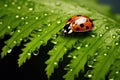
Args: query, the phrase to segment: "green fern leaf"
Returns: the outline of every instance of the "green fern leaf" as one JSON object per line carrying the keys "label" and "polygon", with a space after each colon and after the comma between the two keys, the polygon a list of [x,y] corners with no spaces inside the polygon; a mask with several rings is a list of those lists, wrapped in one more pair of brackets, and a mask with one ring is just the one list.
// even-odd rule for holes
{"label": "green fern leaf", "polygon": [[[9,39],[5,41],[5,45],[2,49],[1,56],[2,58],[12,51],[15,46],[20,46],[21,42],[25,42],[24,44],[24,48],[22,48],[22,52],[19,56],[18,62],[19,68],[24,62],[25,64],[26,60],[31,58],[31,55],[43,45],[45,45],[50,41],[55,44],[54,45],[52,49],[48,51],[48,55],[51,57],[45,62],[47,66],[45,70],[48,78],[50,79],[50,78],[53,72],[54,74],[54,69],[61,66],[58,65],[60,61],[64,62],[62,59],[66,53],[70,59],[70,63],[66,64],[67,68],[65,66],[66,74],[62,77],[66,80],[73,80],[80,75],[79,74],[79,73],[84,72],[85,66],[87,63],[87,66],[91,68],[91,69],[87,71],[85,76],[93,80],[105,80],[105,77],[107,74],[109,79],[114,79],[118,80],[119,78],[119,70],[120,72],[119,66],[117,66],[120,61],[119,59],[120,53],[119,48],[120,50],[120,32],[119,15],[114,16],[113,14],[109,13],[110,9],[110,7],[100,6],[96,3],[96,0],[88,1],[89,0],[82,1],[84,0],[75,0],[74,2],[71,0],[65,0],[67,1],[61,0],[22,0],[20,1],[16,0],[14,1],[10,0],[6,0],[8,1],[1,0],[0,3],[0,38],[2,38],[3,39],[5,35],[9,35],[10,37]],[[94,28],[91,32],[85,33],[79,33],[76,35],[73,34],[68,36],[61,34],[60,30],[62,29],[66,21],[70,17],[74,15],[80,15],[78,14],[86,15],[95,20],[94,23]],[[56,36],[55,38],[53,37]]]}

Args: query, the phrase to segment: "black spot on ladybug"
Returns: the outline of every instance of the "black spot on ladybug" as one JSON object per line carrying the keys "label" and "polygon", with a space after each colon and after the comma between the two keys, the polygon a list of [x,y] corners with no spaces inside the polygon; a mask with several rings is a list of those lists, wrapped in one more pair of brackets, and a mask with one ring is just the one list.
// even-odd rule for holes
{"label": "black spot on ladybug", "polygon": [[80,24],[80,27],[84,27],[84,24]]}
{"label": "black spot on ladybug", "polygon": [[90,29],[89,28],[89,26],[86,26],[86,30]]}
{"label": "black spot on ladybug", "polygon": [[82,16],[80,15],[75,15],[78,16]]}
{"label": "black spot on ladybug", "polygon": [[67,20],[70,21],[71,21],[71,17],[70,19]]}
{"label": "black spot on ladybug", "polygon": [[76,31],[79,31],[81,29],[78,27],[77,26]]}

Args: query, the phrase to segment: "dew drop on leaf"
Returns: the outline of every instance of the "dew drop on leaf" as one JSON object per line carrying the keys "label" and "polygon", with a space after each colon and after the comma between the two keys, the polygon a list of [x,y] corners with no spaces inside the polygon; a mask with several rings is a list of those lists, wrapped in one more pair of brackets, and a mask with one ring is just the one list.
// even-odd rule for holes
{"label": "dew drop on leaf", "polygon": [[42,35],[38,34],[37,37],[40,37]]}
{"label": "dew drop on leaf", "polygon": [[119,71],[114,72],[117,74],[119,74]]}
{"label": "dew drop on leaf", "polygon": [[34,56],[37,56],[39,54],[39,50],[35,50],[33,53]]}
{"label": "dew drop on leaf", "polygon": [[8,4],[4,4],[4,7],[8,7]]}
{"label": "dew drop on leaf", "polygon": [[38,18],[40,17],[35,17],[36,20],[40,19]]}
{"label": "dew drop on leaf", "polygon": [[110,78],[109,80],[114,80],[114,78]]}
{"label": "dew drop on leaf", "polygon": [[110,50],[108,49],[111,49],[111,46],[107,45],[106,48],[106,49]]}
{"label": "dew drop on leaf", "polygon": [[92,76],[92,74],[88,74],[88,78],[91,78]]}
{"label": "dew drop on leaf", "polygon": [[16,42],[18,41],[13,41],[14,44],[18,43]]}
{"label": "dew drop on leaf", "polygon": [[12,28],[10,27],[12,26],[7,26],[8,29]]}
{"label": "dew drop on leaf", "polygon": [[100,33],[99,36],[102,37],[103,35],[104,34]]}
{"label": "dew drop on leaf", "polygon": [[29,7],[29,11],[33,11],[33,10],[32,6],[30,9]]}
{"label": "dew drop on leaf", "polygon": [[113,33],[112,38],[115,39],[116,37],[115,33],[114,35]]}
{"label": "dew drop on leaf", "polygon": [[76,59],[78,57],[74,56],[73,55],[73,59]]}
{"label": "dew drop on leaf", "polygon": [[20,38],[20,42],[21,41],[24,39]]}
{"label": "dew drop on leaf", "polygon": [[17,30],[17,32],[21,32],[21,30]]}
{"label": "dew drop on leaf", "polygon": [[89,48],[89,44],[85,44],[86,49],[88,46]]}
{"label": "dew drop on leaf", "polygon": [[11,53],[12,51],[12,49],[10,49],[6,51],[8,52],[6,53]]}
{"label": "dew drop on leaf", "polygon": [[70,70],[69,66],[70,67],[69,63],[68,65],[65,66],[64,70]]}
{"label": "dew drop on leaf", "polygon": [[26,24],[28,24],[27,20],[25,23]]}
{"label": "dew drop on leaf", "polygon": [[42,40],[40,41],[41,45],[44,41]]}
{"label": "dew drop on leaf", "polygon": [[73,71],[73,69],[70,69],[70,71]]}
{"label": "dew drop on leaf", "polygon": [[62,22],[59,20],[58,19],[57,24],[60,24]]}
{"label": "dew drop on leaf", "polygon": [[15,2],[10,3],[13,5],[15,5]]}
{"label": "dew drop on leaf", "polygon": [[17,9],[20,10],[21,8],[21,6],[18,6]]}
{"label": "dew drop on leaf", "polygon": [[45,12],[44,16],[48,16],[47,12],[46,14]]}
{"label": "dew drop on leaf", "polygon": [[55,40],[50,41],[54,44],[57,44],[57,41]]}
{"label": "dew drop on leaf", "polygon": [[40,32],[43,30],[41,28],[37,30]]}
{"label": "dew drop on leaf", "polygon": [[3,24],[2,20],[1,22],[0,20],[0,25]]}
{"label": "dew drop on leaf", "polygon": [[54,61],[54,65],[57,65],[59,63],[55,62]]}
{"label": "dew drop on leaf", "polygon": [[105,26],[105,29],[108,30],[110,28],[107,26]]}
{"label": "dew drop on leaf", "polygon": [[109,54],[105,53],[102,55],[106,56]]}
{"label": "dew drop on leaf", "polygon": [[27,53],[27,55],[31,56],[31,53]]}
{"label": "dew drop on leaf", "polygon": [[119,44],[118,40],[117,42],[116,40],[115,45],[118,46]]}
{"label": "dew drop on leaf", "polygon": [[92,35],[91,33],[91,37],[94,37],[92,38],[96,37],[96,35],[94,32]]}
{"label": "dew drop on leaf", "polygon": [[22,17],[21,16],[21,20],[24,20],[26,18]]}
{"label": "dew drop on leaf", "polygon": [[19,15],[14,16],[17,18],[19,18]]}

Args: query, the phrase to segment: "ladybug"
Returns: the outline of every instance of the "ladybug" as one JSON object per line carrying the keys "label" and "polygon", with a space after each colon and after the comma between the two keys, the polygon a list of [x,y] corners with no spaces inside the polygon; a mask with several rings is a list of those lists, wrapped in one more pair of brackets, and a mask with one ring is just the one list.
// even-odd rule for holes
{"label": "ladybug", "polygon": [[80,15],[77,15],[73,16],[69,19],[67,21],[62,31],[64,35],[65,34],[70,34],[74,32],[86,32],[92,30],[93,26],[94,28],[93,22],[89,17]]}

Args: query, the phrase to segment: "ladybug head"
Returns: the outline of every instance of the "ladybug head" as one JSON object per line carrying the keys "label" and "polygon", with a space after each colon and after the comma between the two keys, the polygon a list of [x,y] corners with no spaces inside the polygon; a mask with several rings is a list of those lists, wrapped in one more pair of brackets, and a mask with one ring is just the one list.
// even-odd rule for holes
{"label": "ladybug head", "polygon": [[70,34],[74,31],[71,29],[71,24],[69,23],[70,24],[66,24],[63,29],[62,32],[62,33],[68,35],[66,34]]}

